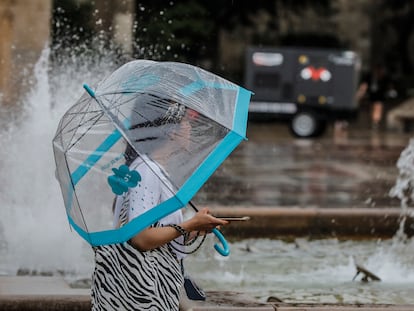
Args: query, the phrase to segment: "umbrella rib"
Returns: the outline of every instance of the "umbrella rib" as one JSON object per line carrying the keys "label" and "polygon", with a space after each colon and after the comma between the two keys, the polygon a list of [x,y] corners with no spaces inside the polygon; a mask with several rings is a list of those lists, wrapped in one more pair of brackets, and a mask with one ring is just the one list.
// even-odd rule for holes
{"label": "umbrella rib", "polygon": [[[73,182],[72,178],[70,178],[70,182],[72,186],[71,190],[72,192],[71,198],[74,194],[74,196],[78,206],[79,206],[79,202],[76,191],[75,190],[75,185]],[[79,212],[84,225],[85,229],[89,236],[89,234],[88,225],[87,225],[85,217],[83,214],[82,210],[80,208],[76,210],[80,211]],[[68,171],[69,171],[69,167],[66,157],[65,159],[65,163]],[[70,206],[71,209],[72,207],[72,205],[73,199],[71,199]]]}
{"label": "umbrella rib", "polygon": [[[68,148],[69,149],[73,147],[77,142],[81,140],[92,127],[98,123],[103,114],[102,112],[101,115],[97,116],[96,115],[96,120],[90,124],[83,134],[81,135],[75,140],[72,143]],[[71,140],[71,142],[76,133],[75,129],[73,132],[73,135]],[[88,121],[82,124],[85,124],[90,121],[94,119],[92,118],[88,120],[86,120]],[[79,123],[78,128],[82,125],[80,124]]]}
{"label": "umbrella rib", "polygon": [[[81,112],[77,111],[79,112],[67,114],[73,116],[69,122],[68,121],[68,125],[77,115],[81,115],[81,119],[80,120],[75,127],[67,131],[67,133],[73,131],[72,136],[69,140],[70,141],[72,141],[76,133],[76,129],[77,129],[82,125],[85,120],[84,119],[87,113],[84,111]],[[91,106],[91,102],[89,100],[85,109],[87,110],[88,114],[89,112],[87,109]],[[69,146],[71,147],[75,144],[73,143]],[[89,120],[85,122],[88,122],[92,119]],[[76,143],[78,141],[77,139]]]}
{"label": "umbrella rib", "polygon": [[[75,126],[71,128],[66,130],[65,132],[68,133],[72,132],[76,130],[80,127],[89,122],[95,120],[93,119],[101,117],[95,115],[90,118],[85,120],[82,120],[85,122],[80,122]],[[82,113],[78,112],[80,113],[76,113],[77,116],[78,115],[84,114],[86,113]],[[75,113],[72,114],[75,115],[76,114]],[[68,124],[70,123],[69,121]],[[63,132],[62,130],[61,132]]]}
{"label": "umbrella rib", "polygon": [[[89,232],[88,225],[87,225],[85,217],[81,209],[79,208],[78,210],[82,219],[85,229],[89,236]],[[77,197],[77,195],[75,191],[73,191],[76,198],[77,203],[79,206],[79,201]],[[72,182],[73,188],[74,190],[74,186]]]}
{"label": "umbrella rib", "polygon": [[[67,116],[69,120],[66,123],[65,121],[65,125],[61,124],[60,125],[59,130],[56,134],[56,137],[58,134],[62,134],[67,125],[68,125],[73,121],[76,116],[77,115],[81,114],[81,112],[77,111],[79,112],[68,112],[64,115]],[[66,132],[69,132],[73,130],[74,129],[69,129],[71,130],[66,130]],[[85,101],[81,101],[77,104],[79,105]],[[83,112],[82,112],[83,115],[85,113]]]}
{"label": "umbrella rib", "polygon": [[[77,123],[77,128],[79,128],[85,117],[85,113],[84,112],[81,116],[81,118],[78,124]],[[73,142],[72,141],[74,139],[76,132],[75,130],[74,130],[71,137],[69,141]],[[88,101],[87,108],[88,109],[90,107],[91,103],[92,102]],[[70,149],[74,144],[72,143],[70,146]],[[78,141],[77,139],[76,141]]]}

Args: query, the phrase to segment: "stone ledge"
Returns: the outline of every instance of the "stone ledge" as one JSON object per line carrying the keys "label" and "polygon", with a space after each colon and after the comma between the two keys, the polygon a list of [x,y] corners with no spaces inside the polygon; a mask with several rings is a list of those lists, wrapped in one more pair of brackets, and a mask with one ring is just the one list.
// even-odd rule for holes
{"label": "stone ledge", "polygon": [[[271,238],[309,236],[317,238],[324,237],[333,237],[347,239],[390,238],[395,235],[400,225],[402,214],[402,209],[398,208],[317,208],[311,207],[307,208],[291,207],[286,208],[278,207],[242,207],[238,206],[214,207],[209,207],[213,214],[219,216],[250,216],[251,220],[242,222],[234,222],[222,228],[223,233],[228,237],[237,238]],[[409,236],[414,236],[414,218],[409,215],[414,215],[414,210],[410,209],[406,211],[407,219],[405,225],[405,233]]]}
{"label": "stone ledge", "polygon": [[0,296],[0,310],[15,311],[82,311],[91,310],[90,297],[87,295],[31,295],[28,293],[24,295],[20,295]]}
{"label": "stone ledge", "polygon": [[71,311],[91,310],[89,289],[79,289],[71,288],[65,280],[61,277],[35,276],[0,276],[0,310],[21,311],[33,311],[35,310],[50,311],[56,310]]}

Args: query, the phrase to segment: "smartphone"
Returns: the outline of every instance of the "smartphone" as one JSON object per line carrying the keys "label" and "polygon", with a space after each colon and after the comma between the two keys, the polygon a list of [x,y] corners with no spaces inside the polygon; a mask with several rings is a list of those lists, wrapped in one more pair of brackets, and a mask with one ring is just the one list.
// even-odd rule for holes
{"label": "smartphone", "polygon": [[225,220],[230,222],[233,221],[245,221],[250,220],[250,217],[248,216],[239,216],[241,217],[235,216],[216,216],[217,218]]}

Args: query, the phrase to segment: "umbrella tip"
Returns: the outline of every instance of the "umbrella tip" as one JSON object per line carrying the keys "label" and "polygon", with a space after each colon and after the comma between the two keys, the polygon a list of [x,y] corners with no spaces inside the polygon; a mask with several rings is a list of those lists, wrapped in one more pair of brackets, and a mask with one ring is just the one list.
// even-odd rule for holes
{"label": "umbrella tip", "polygon": [[87,84],[83,84],[84,89],[86,90],[91,97],[95,98],[95,93]]}

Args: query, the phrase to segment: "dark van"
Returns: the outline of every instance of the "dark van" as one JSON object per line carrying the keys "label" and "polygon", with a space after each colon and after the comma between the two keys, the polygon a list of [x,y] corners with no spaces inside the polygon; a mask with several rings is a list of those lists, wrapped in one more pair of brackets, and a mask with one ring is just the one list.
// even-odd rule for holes
{"label": "dark van", "polygon": [[299,137],[314,137],[322,134],[326,127],[327,123],[337,120],[350,120],[356,116],[358,108],[358,103],[356,96],[361,65],[360,60],[355,52],[345,50],[341,51],[337,50],[301,48],[266,48],[250,47],[247,51],[246,59],[245,82],[246,88],[252,90],[254,94],[249,110],[250,115],[256,114],[287,118],[290,122],[290,128],[293,134]]}

